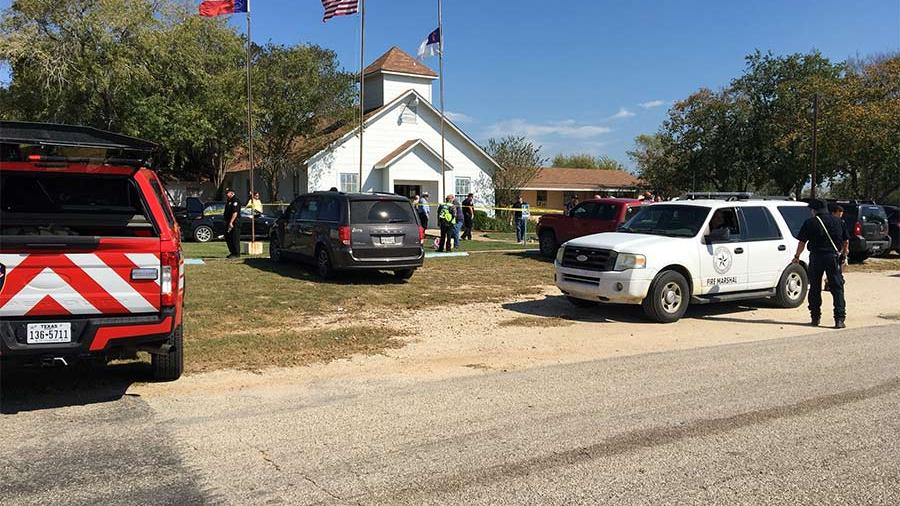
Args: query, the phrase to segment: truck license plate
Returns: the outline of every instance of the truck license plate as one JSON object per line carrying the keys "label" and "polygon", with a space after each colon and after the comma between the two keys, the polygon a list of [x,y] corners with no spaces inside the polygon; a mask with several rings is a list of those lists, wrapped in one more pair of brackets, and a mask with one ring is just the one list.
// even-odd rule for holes
{"label": "truck license plate", "polygon": [[27,344],[67,343],[71,341],[71,323],[38,323],[34,324],[27,324]]}

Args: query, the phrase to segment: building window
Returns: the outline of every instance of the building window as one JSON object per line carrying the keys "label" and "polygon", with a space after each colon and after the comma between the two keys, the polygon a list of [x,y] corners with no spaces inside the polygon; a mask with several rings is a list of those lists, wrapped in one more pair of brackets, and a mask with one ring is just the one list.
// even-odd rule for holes
{"label": "building window", "polygon": [[340,191],[349,193],[350,192],[359,192],[359,173],[340,173]]}
{"label": "building window", "polygon": [[545,207],[547,204],[548,195],[547,191],[543,190],[536,190],[536,207]]}
{"label": "building window", "polygon": [[458,199],[462,200],[466,198],[468,194],[472,192],[471,187],[471,178],[467,177],[455,177],[455,194]]}

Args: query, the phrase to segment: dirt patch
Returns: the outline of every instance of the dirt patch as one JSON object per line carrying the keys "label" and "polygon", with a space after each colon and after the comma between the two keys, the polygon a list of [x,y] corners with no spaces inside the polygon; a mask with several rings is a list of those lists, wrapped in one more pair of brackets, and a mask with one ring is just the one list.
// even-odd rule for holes
{"label": "dirt patch", "polygon": [[185,347],[185,362],[188,372],[194,373],[222,369],[232,369],[258,371],[266,368],[300,366],[318,362],[328,362],[356,355],[371,355],[383,353],[387,350],[401,348],[405,343],[399,338],[405,336],[406,332],[399,329],[380,326],[350,326],[338,328],[313,330],[307,332],[287,331],[273,332],[268,328],[259,332],[233,333],[219,337],[212,337],[187,341]]}
{"label": "dirt patch", "polygon": [[498,323],[498,327],[542,327],[546,328],[553,327],[563,327],[573,325],[574,322],[563,317],[548,317],[526,316],[521,316],[519,317],[511,318]]}
{"label": "dirt patch", "polygon": [[847,267],[847,272],[879,272],[900,271],[900,256],[896,255],[893,255],[889,257],[879,258],[870,258],[861,264],[852,264]]}
{"label": "dirt patch", "polygon": [[896,321],[900,321],[900,313],[895,313],[897,314],[884,314],[878,316],[883,319]]}

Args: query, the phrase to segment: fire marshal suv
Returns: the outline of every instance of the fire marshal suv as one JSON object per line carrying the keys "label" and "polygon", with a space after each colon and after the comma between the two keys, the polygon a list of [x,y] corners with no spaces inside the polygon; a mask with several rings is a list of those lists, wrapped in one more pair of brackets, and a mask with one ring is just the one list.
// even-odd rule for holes
{"label": "fire marshal suv", "polygon": [[800,264],[792,264],[797,234],[804,220],[811,216],[805,204],[800,202],[761,200],[728,201],[714,200],[694,200],[645,205],[616,232],[595,234],[568,241],[559,249],[555,263],[555,282],[559,289],[576,305],[589,306],[599,303],[641,304],[650,320],[667,323],[676,321],[684,315],[689,305],[750,299],[773,299],[780,307],[793,308],[803,304],[808,287],[806,267],[808,258],[805,252]]}

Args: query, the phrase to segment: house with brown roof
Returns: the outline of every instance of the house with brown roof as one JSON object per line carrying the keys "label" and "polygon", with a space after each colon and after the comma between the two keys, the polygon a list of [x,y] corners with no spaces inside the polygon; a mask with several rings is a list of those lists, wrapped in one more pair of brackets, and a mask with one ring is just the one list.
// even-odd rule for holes
{"label": "house with brown roof", "polygon": [[562,210],[567,202],[575,195],[581,200],[592,198],[595,194],[604,197],[637,197],[640,189],[640,179],[625,171],[618,170],[584,169],[576,168],[540,168],[537,174],[520,190],[524,200],[534,207]]}
{"label": "house with brown roof", "polygon": [[[432,103],[432,86],[438,74],[397,47],[393,47],[364,70],[364,97],[363,168],[362,181],[359,172],[360,142],[358,123],[334,131],[328,146],[311,152],[303,164],[290,171],[281,183],[276,198],[285,201],[298,194],[335,187],[342,191],[388,192],[411,196],[428,192],[432,203],[438,201],[441,195],[475,193],[482,204],[491,205],[494,199],[488,184],[497,164],[477,143],[451,121],[444,120],[445,144],[442,164],[441,115]],[[241,196],[249,185],[249,171],[246,163],[229,171],[229,183]]]}

